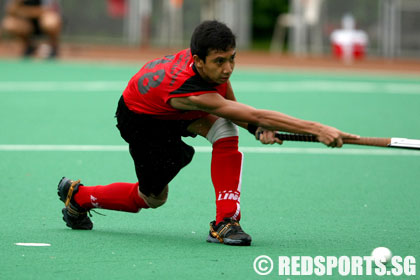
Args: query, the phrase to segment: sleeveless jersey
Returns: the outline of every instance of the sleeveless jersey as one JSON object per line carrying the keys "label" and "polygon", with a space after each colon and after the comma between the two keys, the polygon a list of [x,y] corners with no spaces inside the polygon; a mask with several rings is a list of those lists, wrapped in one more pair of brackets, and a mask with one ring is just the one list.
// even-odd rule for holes
{"label": "sleeveless jersey", "polygon": [[221,96],[226,97],[227,83],[219,84],[207,82],[199,75],[194,65],[190,49],[185,49],[176,54],[153,60],[147,63],[132,77],[123,93],[124,102],[130,110],[138,114],[144,114],[151,115],[159,119],[184,120],[188,120],[197,119],[206,116],[208,113],[202,111],[184,110],[180,110],[172,107],[169,103],[170,98],[184,97],[209,93],[219,93]]}

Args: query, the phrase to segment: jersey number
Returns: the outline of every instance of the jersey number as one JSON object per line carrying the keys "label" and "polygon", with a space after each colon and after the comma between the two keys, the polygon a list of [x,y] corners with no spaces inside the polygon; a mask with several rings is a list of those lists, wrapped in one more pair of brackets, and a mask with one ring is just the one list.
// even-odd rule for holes
{"label": "jersey number", "polygon": [[[163,80],[165,76],[165,72],[163,69],[155,72],[150,72],[145,74],[139,78],[138,83],[138,88],[140,93],[142,94],[146,94],[150,89],[150,88],[154,88],[158,87]],[[171,62],[174,58],[174,56],[173,55],[169,55],[164,58],[153,61],[147,64],[146,67],[148,69],[152,69],[157,65]]]}
{"label": "jersey number", "polygon": [[139,78],[138,83],[138,89],[141,94],[147,94],[150,89],[151,88],[155,88],[159,86],[163,80],[165,76],[165,70],[162,69],[155,72],[150,72],[145,74]]}

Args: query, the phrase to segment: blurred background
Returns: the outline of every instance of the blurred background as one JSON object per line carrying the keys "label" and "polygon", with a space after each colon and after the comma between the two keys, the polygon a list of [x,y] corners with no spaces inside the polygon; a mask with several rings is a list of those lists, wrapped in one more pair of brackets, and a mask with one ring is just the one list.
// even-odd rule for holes
{"label": "blurred background", "polygon": [[[60,37],[60,56],[82,55],[86,50],[99,51],[101,47],[117,47],[127,51],[188,47],[190,37],[194,28],[200,21],[208,19],[218,19],[228,24],[237,36],[238,48],[242,50],[249,50],[296,57],[334,57],[339,58],[346,55],[346,40],[351,43],[352,36],[331,35],[336,31],[351,29],[363,37],[357,50],[349,51],[356,59],[379,59],[392,60],[397,59],[420,60],[420,0],[236,0],[72,0],[70,1],[57,1],[58,10],[62,17],[62,25]],[[15,38],[3,30],[0,42],[0,56],[15,56],[21,53]],[[4,18],[7,0],[0,0],[0,15]],[[346,27],[344,22],[346,17],[350,20],[350,25]],[[37,40],[42,42],[42,34]]]}

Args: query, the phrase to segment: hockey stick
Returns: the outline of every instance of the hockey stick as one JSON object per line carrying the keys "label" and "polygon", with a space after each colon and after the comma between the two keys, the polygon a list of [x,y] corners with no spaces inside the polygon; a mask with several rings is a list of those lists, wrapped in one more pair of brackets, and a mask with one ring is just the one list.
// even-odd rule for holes
{"label": "hockey stick", "polygon": [[[413,139],[399,138],[390,138],[368,137],[361,137],[358,139],[343,139],[343,144],[349,144],[362,145],[384,147],[398,148],[415,149],[420,149],[420,140]],[[278,133],[278,132],[274,135],[279,139],[285,141],[313,142],[319,142],[315,135],[310,135],[296,134],[282,133]]]}

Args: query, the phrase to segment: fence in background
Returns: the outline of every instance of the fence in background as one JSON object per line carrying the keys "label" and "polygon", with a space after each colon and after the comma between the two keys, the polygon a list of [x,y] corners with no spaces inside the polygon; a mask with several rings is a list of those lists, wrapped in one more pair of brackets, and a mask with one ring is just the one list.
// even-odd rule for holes
{"label": "fence in background", "polygon": [[[63,41],[72,42],[117,44],[159,46],[187,46],[194,27],[202,20],[215,18],[227,23],[237,35],[239,48],[249,48],[252,40],[251,27],[252,2],[257,0],[88,0],[60,0],[64,23],[62,36]],[[271,47],[273,51],[279,51],[287,42],[288,50],[295,55],[322,54],[331,52],[330,35],[333,30],[340,28],[342,16],[350,12],[356,20],[357,28],[365,31],[369,38],[367,53],[371,56],[400,57],[420,57],[420,0],[290,0],[290,13],[280,15],[274,30]],[[4,0],[0,4],[0,14],[4,14]]]}
{"label": "fence in background", "polygon": [[290,14],[279,16],[272,42],[272,50],[277,50],[285,40],[285,30],[290,31],[289,50],[296,55],[305,55],[309,53],[326,53],[331,50],[330,35],[332,31],[341,28],[342,17],[346,14],[352,14],[356,21],[356,27],[367,33],[369,40],[367,47],[368,55],[374,56],[395,57],[408,57],[413,56],[420,57],[420,1],[416,0],[303,0],[291,0],[291,9]]}
{"label": "fence in background", "polygon": [[[57,0],[59,4],[63,18],[62,40],[70,42],[127,44],[132,45],[169,46],[184,46],[188,45],[193,30],[202,20],[211,19],[218,19],[229,25],[237,36],[239,47],[246,48],[250,46],[251,36],[251,0],[87,0]],[[0,0],[0,16],[3,17],[6,1]]]}

